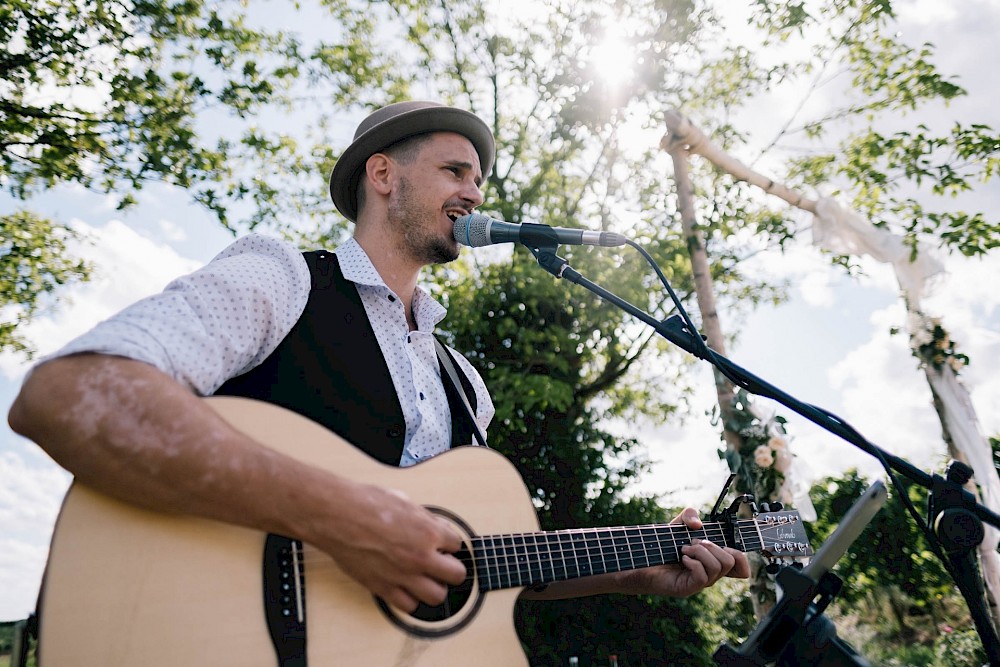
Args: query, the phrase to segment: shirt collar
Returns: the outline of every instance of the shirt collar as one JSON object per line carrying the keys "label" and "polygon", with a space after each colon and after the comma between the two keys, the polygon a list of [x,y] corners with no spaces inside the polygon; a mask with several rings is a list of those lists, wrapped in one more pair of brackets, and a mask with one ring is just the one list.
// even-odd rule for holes
{"label": "shirt collar", "polygon": [[[345,279],[360,285],[383,289],[388,293],[392,292],[375,268],[365,251],[352,236],[334,251],[341,261],[339,262]],[[424,289],[418,285],[415,290],[413,301],[413,315],[419,331],[433,331],[436,325],[446,317],[447,310]]]}

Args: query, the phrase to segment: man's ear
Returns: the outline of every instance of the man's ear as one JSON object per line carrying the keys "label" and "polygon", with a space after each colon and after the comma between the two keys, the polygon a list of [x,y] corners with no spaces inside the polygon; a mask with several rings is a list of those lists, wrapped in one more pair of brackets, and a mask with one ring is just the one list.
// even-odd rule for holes
{"label": "man's ear", "polygon": [[386,155],[382,153],[377,153],[368,158],[365,166],[367,182],[378,194],[388,195],[392,188],[393,173],[395,165],[393,161]]}

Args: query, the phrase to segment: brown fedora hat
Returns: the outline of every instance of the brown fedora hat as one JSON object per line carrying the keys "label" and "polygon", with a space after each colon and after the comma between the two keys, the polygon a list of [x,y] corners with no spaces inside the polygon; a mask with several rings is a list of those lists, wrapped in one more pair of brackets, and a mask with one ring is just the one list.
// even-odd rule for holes
{"label": "brown fedora hat", "polygon": [[373,112],[360,123],[351,144],[341,155],[334,167],[330,181],[330,194],[337,209],[349,220],[356,221],[358,211],[356,193],[366,162],[370,156],[404,139],[430,132],[455,132],[468,138],[478,153],[484,177],[488,174],[494,161],[495,141],[489,127],[477,116],[467,111],[433,102],[421,101],[409,101],[389,105]]}

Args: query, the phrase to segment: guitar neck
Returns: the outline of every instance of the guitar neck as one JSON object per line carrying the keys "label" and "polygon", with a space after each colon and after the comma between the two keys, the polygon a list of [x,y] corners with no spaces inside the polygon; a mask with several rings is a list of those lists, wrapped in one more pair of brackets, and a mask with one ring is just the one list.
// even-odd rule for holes
{"label": "guitar neck", "polygon": [[502,535],[479,536],[472,539],[472,553],[483,591],[525,586],[534,586],[581,577],[636,569],[679,562],[682,556],[681,548],[695,540],[708,540],[722,547],[732,547],[745,551],[758,550],[762,546],[754,521],[738,521],[735,530],[735,544],[730,544],[722,523],[704,523],[702,529],[695,530],[679,524],[664,524],[641,526],[568,530]]}

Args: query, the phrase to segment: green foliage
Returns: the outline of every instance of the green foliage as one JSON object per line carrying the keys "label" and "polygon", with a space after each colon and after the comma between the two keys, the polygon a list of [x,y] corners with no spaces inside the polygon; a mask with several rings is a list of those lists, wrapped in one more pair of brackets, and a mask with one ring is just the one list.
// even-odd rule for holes
{"label": "green foliage", "polygon": [[607,665],[611,654],[617,654],[621,667],[659,664],[672,665],[708,666],[713,664],[709,656],[715,647],[707,643],[701,635],[696,621],[705,611],[699,598],[675,600],[629,596],[609,595],[562,601],[523,601],[518,605],[515,619],[522,642],[533,666],[561,667],[567,664],[569,656],[578,656],[581,667]]}
{"label": "green foliage", "polygon": [[[126,3],[90,3],[13,0],[0,9],[0,39],[7,47],[0,56],[0,76],[6,84],[0,91],[0,183],[9,194],[22,200],[61,183],[73,183],[118,197],[118,208],[128,208],[147,181],[159,181],[182,187],[227,225],[233,204],[249,198],[258,206],[257,214],[249,217],[250,225],[260,221],[259,212],[277,199],[277,190],[265,186],[303,166],[284,151],[287,135],[274,133],[268,142],[259,142],[249,120],[266,105],[291,109],[290,87],[303,75],[306,60],[295,37],[281,31],[251,27],[243,2],[208,3],[198,0],[137,0]],[[250,169],[271,165],[273,176],[255,178]],[[209,119],[227,130],[206,130]]]}
{"label": "green foliage", "polygon": [[974,630],[965,630],[963,631],[949,631],[936,642],[934,648],[934,656],[938,665],[946,665],[950,667],[978,667],[986,663],[986,657],[980,637]]}
{"label": "green foliage", "polygon": [[[919,607],[936,604],[954,586],[936,556],[932,553],[922,533],[892,489],[887,502],[859,538],[838,563],[837,572],[845,581],[840,597],[847,603],[859,600],[873,590],[896,587]],[[811,525],[812,542],[819,545],[831,533],[847,510],[868,486],[869,482],[852,469],[840,478],[827,478],[816,483],[809,492],[819,518]],[[919,508],[925,500],[917,489],[910,488],[910,500]]]}
{"label": "green foliage", "polygon": [[[891,0],[829,0],[819,3],[780,3],[769,0],[756,0],[755,22],[775,40],[785,42],[806,36],[816,45],[810,58],[788,69],[813,78],[808,90],[816,90],[821,81],[838,82],[840,77],[830,72],[836,64],[851,80],[837,94],[845,103],[819,118],[808,120],[796,128],[786,128],[785,135],[799,132],[812,139],[837,139],[834,150],[815,150],[792,162],[791,177],[809,185],[841,185],[852,206],[879,226],[887,226],[902,233],[915,252],[920,239],[972,256],[984,254],[1000,245],[1000,220],[981,213],[961,211],[942,203],[940,211],[926,207],[927,195],[955,197],[997,177],[1000,170],[1000,133],[984,123],[955,124],[949,128],[932,127],[921,121],[907,123],[907,117],[933,103],[947,103],[967,92],[938,70],[933,62],[934,48],[932,44],[907,45],[897,29]],[[908,194],[920,188],[920,196]]]}
{"label": "green foliage", "polygon": [[32,356],[33,348],[16,329],[30,320],[45,306],[53,303],[52,293],[61,286],[71,282],[88,280],[91,268],[88,264],[69,255],[67,249],[67,241],[80,239],[75,231],[29,212],[21,211],[0,217],[0,338],[0,351],[13,351]]}

